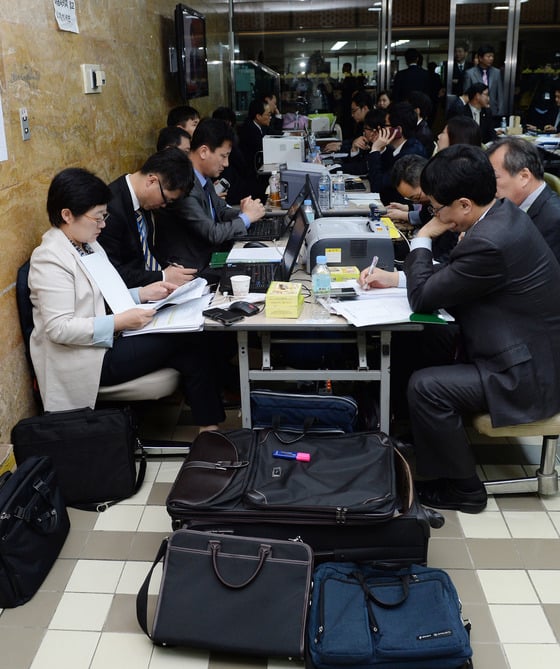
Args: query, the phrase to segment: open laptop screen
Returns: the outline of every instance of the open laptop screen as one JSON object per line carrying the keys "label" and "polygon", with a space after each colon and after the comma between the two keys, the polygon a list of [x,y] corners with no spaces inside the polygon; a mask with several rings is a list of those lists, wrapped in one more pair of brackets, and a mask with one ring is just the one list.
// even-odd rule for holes
{"label": "open laptop screen", "polygon": [[296,212],[293,227],[286,246],[280,265],[278,272],[278,277],[274,276],[276,280],[289,281],[297,260],[300,251],[306,236],[308,225],[303,209],[300,205]]}

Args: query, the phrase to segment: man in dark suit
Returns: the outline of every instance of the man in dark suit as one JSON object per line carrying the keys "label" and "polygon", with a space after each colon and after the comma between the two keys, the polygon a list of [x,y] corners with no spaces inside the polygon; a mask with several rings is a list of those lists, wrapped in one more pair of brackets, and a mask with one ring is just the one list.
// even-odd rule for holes
{"label": "man in dark suit", "polygon": [[506,107],[503,89],[502,75],[499,69],[493,66],[494,58],[494,48],[490,45],[482,45],[477,52],[479,60],[478,65],[467,70],[463,78],[464,93],[471,86],[476,83],[483,83],[488,87],[491,113],[494,118],[494,124],[499,125],[500,119],[506,112]]}
{"label": "man in dark suit", "polygon": [[108,206],[109,216],[98,240],[128,287],[142,286],[163,279],[177,285],[181,285],[192,279],[195,273],[194,269],[174,267],[167,262],[158,262],[155,256],[153,213],[156,209],[164,208],[190,191],[193,184],[193,172],[191,164],[185,152],[177,148],[170,148],[152,155],[137,172],[121,176],[109,185],[113,195]]}
{"label": "man in dark suit", "polygon": [[554,90],[554,105],[546,109],[537,108],[535,104],[530,113],[530,119],[531,123],[527,123],[527,130],[534,131],[541,130],[546,133],[560,133],[560,85],[557,84]]}
{"label": "man in dark suit", "polygon": [[259,175],[258,170],[263,164],[263,137],[271,123],[272,114],[267,104],[261,99],[255,99],[250,102],[248,113],[248,117],[239,129],[238,133],[239,139],[239,148],[243,155],[246,163],[251,174],[255,189],[251,193],[252,197],[265,201],[265,194],[267,183],[267,176]]}
{"label": "man in dark suit", "polygon": [[495,140],[497,136],[494,126],[494,121],[489,108],[489,98],[488,87],[482,83],[474,83],[467,91],[467,95],[470,101],[464,107],[463,111],[464,115],[474,119],[480,128],[482,142],[487,143]]}
{"label": "man in dark suit", "polygon": [[544,182],[544,168],[537,149],[534,145],[519,137],[506,137],[491,145],[487,153],[496,175],[497,185],[497,196],[501,198],[506,197],[529,215],[560,263],[560,197]]}
{"label": "man in dark suit", "polygon": [[427,158],[424,147],[416,137],[417,116],[411,104],[407,102],[403,102],[390,105],[386,120],[386,126],[381,128],[373,142],[367,158],[368,176],[371,192],[379,192],[381,201],[386,205],[390,202],[406,202],[391,183],[391,172],[396,161],[405,155],[416,154]]}
{"label": "man in dark suit", "polygon": [[[421,175],[421,187],[430,200],[434,217],[417,234],[405,263],[408,296],[411,308],[416,312],[427,313],[443,307],[454,316],[461,330],[462,362],[422,369],[411,376],[408,388],[408,400],[417,461],[417,473],[428,480],[416,483],[420,500],[428,506],[478,513],[486,507],[486,490],[476,474],[475,461],[463,427],[463,416],[484,411],[490,412],[494,426],[526,423],[549,417],[560,410],[560,266],[542,236],[536,234],[530,218],[507,199],[495,200],[496,180],[492,166],[482,149],[465,145],[455,145],[435,154]],[[465,234],[445,265],[433,265],[432,240],[449,230]]]}
{"label": "man in dark suit", "polygon": [[[458,96],[464,92],[464,77],[467,70],[473,67],[473,63],[467,59],[468,48],[465,42],[460,42],[455,44],[452,74],[452,83],[451,94]],[[447,87],[447,63],[444,63],[442,78],[444,87]]]}
{"label": "man in dark suit", "polygon": [[399,102],[407,100],[409,95],[413,91],[420,91],[429,96],[431,88],[429,74],[419,64],[420,54],[415,48],[408,48],[405,53],[406,69],[397,72],[394,79],[392,91],[394,102]]}
{"label": "man in dark suit", "polygon": [[232,128],[220,119],[204,119],[197,127],[192,138],[190,156],[195,175],[193,187],[188,196],[166,211],[159,211],[156,217],[156,243],[155,248],[158,258],[168,258],[177,264],[201,270],[208,266],[212,252],[231,246],[233,240],[244,235],[252,222],[263,217],[265,211],[262,202],[248,197],[241,200],[239,208],[230,207],[216,194],[213,181],[219,178],[223,169],[227,166],[234,136]]}

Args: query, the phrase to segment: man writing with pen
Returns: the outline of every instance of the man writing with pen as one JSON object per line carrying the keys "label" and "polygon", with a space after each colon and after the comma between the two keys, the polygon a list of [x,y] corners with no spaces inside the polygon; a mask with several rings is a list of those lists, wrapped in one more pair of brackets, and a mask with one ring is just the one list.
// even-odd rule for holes
{"label": "man writing with pen", "polygon": [[[506,199],[496,199],[496,177],[486,154],[477,146],[455,145],[437,153],[428,163],[421,174],[421,188],[430,200],[432,219],[418,231],[405,262],[408,301],[413,312],[429,314],[443,307],[454,317],[460,332],[460,344],[455,350],[455,357],[415,371],[409,379],[407,393],[417,472],[423,480],[416,483],[420,501],[428,506],[477,513],[485,509],[487,501],[486,491],[476,472],[476,463],[464,428],[463,419],[475,413],[489,412],[494,427],[528,423],[549,417],[560,410],[560,396],[557,391],[560,380],[560,266],[543,237],[535,234],[534,225],[528,215]],[[447,263],[433,264],[432,241],[449,229],[461,233],[461,240],[451,252]],[[361,283],[373,287],[386,285],[386,277],[375,268],[371,274],[362,271]]]}

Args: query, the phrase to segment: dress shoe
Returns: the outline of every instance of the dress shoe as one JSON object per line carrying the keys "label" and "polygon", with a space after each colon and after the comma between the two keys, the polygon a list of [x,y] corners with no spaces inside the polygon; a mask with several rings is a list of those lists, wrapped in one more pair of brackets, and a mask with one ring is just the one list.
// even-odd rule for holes
{"label": "dress shoe", "polygon": [[438,480],[420,481],[415,482],[415,486],[421,503],[426,506],[442,509],[456,510],[474,514],[479,513],[485,509],[487,504],[487,494],[483,485],[479,490],[471,492],[462,491],[456,488],[450,480],[446,479],[436,479]]}

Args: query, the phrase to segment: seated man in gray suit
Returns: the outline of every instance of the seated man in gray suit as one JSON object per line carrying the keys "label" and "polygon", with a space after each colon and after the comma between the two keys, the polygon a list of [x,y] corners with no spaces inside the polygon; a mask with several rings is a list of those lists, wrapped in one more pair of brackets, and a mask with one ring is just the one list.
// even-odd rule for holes
{"label": "seated man in gray suit", "polygon": [[497,187],[497,196],[501,198],[506,197],[527,213],[550,247],[560,263],[560,197],[544,182],[544,168],[537,149],[534,145],[521,138],[513,137],[506,137],[492,144],[487,153],[496,175]]}
{"label": "seated man in gray suit", "polygon": [[265,210],[261,201],[248,197],[241,200],[239,208],[229,207],[215,192],[213,180],[218,179],[227,164],[233,141],[233,131],[224,121],[217,119],[205,119],[197,126],[191,141],[190,158],[195,172],[194,185],[188,196],[171,207],[157,212],[156,219],[155,252],[161,263],[170,261],[199,271],[207,267],[213,252],[229,246],[238,237],[243,237],[251,223],[263,217]]}
{"label": "seated man in gray suit", "polygon": [[[456,319],[461,335],[460,358],[454,363],[420,369],[410,376],[407,393],[418,475],[426,479],[416,483],[421,502],[429,506],[478,513],[486,507],[486,491],[476,472],[476,464],[463,426],[463,416],[489,411],[494,427],[526,423],[549,417],[560,410],[560,395],[557,390],[560,376],[560,266],[542,236],[535,234],[534,224],[527,215],[507,199],[497,200],[494,170],[484,152],[476,146],[454,145],[436,154],[422,171],[421,188],[430,200],[433,218],[418,231],[405,262],[408,298],[413,312],[428,313],[440,308],[446,308]],[[463,233],[463,238],[451,252],[447,264],[433,264],[432,241],[448,230]],[[375,271],[369,278],[362,274],[362,282],[375,286]]]}

